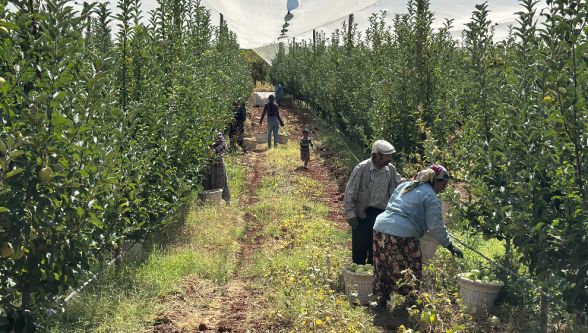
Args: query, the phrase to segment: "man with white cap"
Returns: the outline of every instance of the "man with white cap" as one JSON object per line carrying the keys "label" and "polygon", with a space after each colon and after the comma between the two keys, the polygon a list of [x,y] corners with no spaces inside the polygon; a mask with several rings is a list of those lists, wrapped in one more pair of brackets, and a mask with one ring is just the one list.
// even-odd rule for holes
{"label": "man with white cap", "polygon": [[395,149],[392,144],[384,140],[376,140],[372,146],[372,154],[370,158],[359,163],[354,169],[347,183],[344,195],[344,204],[347,220],[352,229],[352,261],[358,264],[373,263],[373,251],[372,246],[374,222],[377,216],[384,211],[391,195],[399,184],[405,181],[390,162]]}

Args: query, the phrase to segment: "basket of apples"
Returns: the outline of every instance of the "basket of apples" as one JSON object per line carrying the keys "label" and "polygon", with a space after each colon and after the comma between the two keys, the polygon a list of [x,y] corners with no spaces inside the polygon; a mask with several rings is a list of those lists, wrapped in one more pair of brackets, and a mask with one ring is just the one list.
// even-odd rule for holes
{"label": "basket of apples", "polygon": [[459,291],[461,297],[468,308],[474,311],[487,310],[491,309],[493,306],[497,296],[504,284],[503,282],[498,279],[494,273],[485,268],[480,270],[474,269],[468,272],[459,274],[457,276]]}
{"label": "basket of apples", "polygon": [[373,266],[370,264],[361,265],[354,263],[343,267],[342,271],[345,287],[345,293],[350,300],[358,300],[359,304],[364,305],[369,304],[373,291]]}

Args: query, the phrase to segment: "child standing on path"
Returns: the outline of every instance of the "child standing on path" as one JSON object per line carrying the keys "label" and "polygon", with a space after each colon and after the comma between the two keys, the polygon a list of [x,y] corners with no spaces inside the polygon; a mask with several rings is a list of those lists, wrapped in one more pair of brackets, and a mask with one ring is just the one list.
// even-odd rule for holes
{"label": "child standing on path", "polygon": [[312,141],[309,137],[309,130],[305,127],[302,132],[303,136],[300,141],[300,149],[301,159],[304,163],[304,168],[307,168],[308,163],[310,159],[310,146],[314,147]]}

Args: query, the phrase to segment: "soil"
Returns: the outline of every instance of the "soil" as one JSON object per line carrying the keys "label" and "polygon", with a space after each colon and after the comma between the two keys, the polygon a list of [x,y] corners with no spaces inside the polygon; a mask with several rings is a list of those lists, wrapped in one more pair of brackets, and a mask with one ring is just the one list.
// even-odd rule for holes
{"label": "soil", "polygon": [[[288,323],[264,322],[258,318],[259,310],[267,307],[263,302],[258,292],[251,288],[247,277],[239,273],[250,264],[252,255],[268,240],[264,239],[260,232],[262,228],[256,216],[244,212],[243,217],[246,222],[245,235],[240,242],[236,273],[226,285],[219,286],[195,277],[187,279],[182,286],[182,292],[162,299],[161,303],[166,310],[153,321],[153,333],[205,332],[260,332],[277,331],[287,327]],[[348,228],[343,215],[343,195],[340,190],[341,186],[341,176],[335,177],[330,169],[323,156],[329,153],[323,149],[318,155],[311,152],[311,161],[306,169],[301,166],[296,169],[297,173],[304,174],[324,185],[324,196],[320,199],[330,210],[330,219],[341,229]],[[251,206],[257,202],[256,192],[260,187],[262,177],[264,173],[263,160],[266,156],[267,146],[258,143],[256,149],[247,151],[244,156],[249,172],[247,197],[242,200]],[[314,127],[301,110],[296,110],[287,100],[280,107],[281,116],[291,131],[290,144],[296,144],[304,126],[311,128],[311,137],[319,139],[318,129]],[[265,132],[266,124],[258,125],[263,107],[249,107],[248,118],[246,125],[246,137],[252,137],[257,133]]]}

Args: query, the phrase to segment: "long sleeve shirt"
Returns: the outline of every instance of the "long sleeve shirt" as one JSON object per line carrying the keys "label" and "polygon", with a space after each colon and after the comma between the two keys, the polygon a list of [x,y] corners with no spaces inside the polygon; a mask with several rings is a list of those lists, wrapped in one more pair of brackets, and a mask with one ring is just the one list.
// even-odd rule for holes
{"label": "long sleeve shirt", "polygon": [[216,154],[215,163],[219,163],[224,164],[224,160],[223,158],[225,153],[227,149],[227,145],[223,135],[219,135],[216,142],[211,146],[211,148],[214,152]]}
{"label": "long sleeve shirt", "polygon": [[245,106],[240,106],[234,110],[234,119],[236,124],[243,124],[246,120],[246,110]]}
{"label": "long sleeve shirt", "polygon": [[276,86],[275,93],[275,97],[278,101],[279,100],[283,97],[284,93],[284,91],[283,87],[279,84]]}
{"label": "long sleeve shirt", "polygon": [[398,185],[405,180],[396,170],[394,166],[390,164],[378,170],[373,164],[370,158],[358,164],[354,169],[347,183],[344,196],[344,203],[347,219],[355,217],[365,218],[365,208],[370,207],[384,209],[390,196]]}
{"label": "long sleeve shirt", "polygon": [[449,239],[447,230],[443,222],[441,203],[433,188],[430,184],[425,183],[406,193],[402,194],[402,190],[411,183],[407,182],[396,188],[389,201],[384,212],[377,217],[374,226],[374,231],[405,238],[411,237],[420,239],[428,230],[433,238],[441,245],[445,247],[449,245]]}

